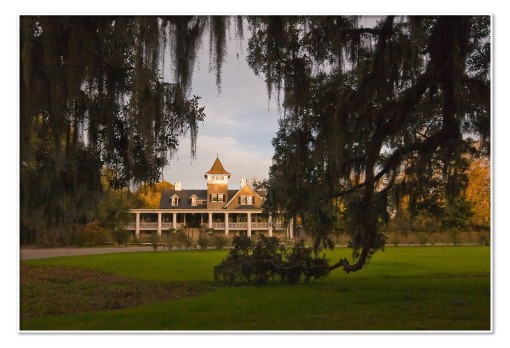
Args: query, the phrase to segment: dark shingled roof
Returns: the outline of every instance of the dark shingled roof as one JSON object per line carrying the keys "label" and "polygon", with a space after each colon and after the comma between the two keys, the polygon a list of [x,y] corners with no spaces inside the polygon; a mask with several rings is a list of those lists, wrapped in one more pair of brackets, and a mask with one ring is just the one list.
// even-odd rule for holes
{"label": "dark shingled roof", "polygon": [[[197,189],[198,190],[191,189],[193,190],[180,190],[182,191],[171,190],[163,191],[161,195],[160,209],[173,209],[177,208],[182,209],[206,209],[208,205],[203,205],[191,206],[191,196],[196,195],[199,200],[207,200],[207,190],[201,189],[203,190]],[[178,206],[171,206],[171,197],[175,194],[180,198]]]}
{"label": "dark shingled roof", "polygon": [[[203,205],[191,206],[191,196],[196,195],[198,198],[198,200],[207,200],[207,189],[194,189],[177,191],[173,189],[163,191],[161,195],[160,205],[160,209],[195,209],[199,210],[207,209],[207,205]],[[175,194],[180,198],[178,206],[171,206],[171,197]],[[226,204],[239,190],[228,190],[228,196],[224,203]],[[260,209],[250,205],[243,205],[242,207],[238,207],[237,209]],[[256,191],[261,197],[265,197],[265,191]]]}

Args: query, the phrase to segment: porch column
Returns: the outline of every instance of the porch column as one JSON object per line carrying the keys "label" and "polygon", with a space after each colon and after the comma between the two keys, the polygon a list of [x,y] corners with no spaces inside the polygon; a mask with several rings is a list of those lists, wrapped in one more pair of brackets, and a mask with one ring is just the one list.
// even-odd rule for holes
{"label": "porch column", "polygon": [[247,233],[248,237],[251,237],[251,214],[249,211],[247,214],[247,221],[248,219],[247,226]]}
{"label": "porch column", "polygon": [[293,233],[293,219],[291,218],[289,222],[289,235],[290,239],[293,239],[294,238]]}
{"label": "porch column", "polygon": [[229,213],[225,213],[225,236],[228,236],[229,230],[228,219]]}
{"label": "porch column", "polygon": [[175,212],[172,213],[173,217],[172,226],[175,230],[176,229],[177,221],[177,213]]}
{"label": "porch column", "polygon": [[272,219],[270,215],[268,218],[268,231],[269,237],[272,237]]}
{"label": "porch column", "polygon": [[162,224],[162,213],[160,212],[156,213],[158,214],[157,227],[157,232],[158,236],[161,236]]}
{"label": "porch column", "polygon": [[139,237],[140,229],[140,214],[141,213],[137,212],[134,214],[136,215],[135,226],[135,235],[137,239]]}
{"label": "porch column", "polygon": [[208,228],[211,229],[212,227],[212,217],[213,215],[210,211],[208,214]]}
{"label": "porch column", "polygon": [[184,213],[183,216],[183,225],[186,226],[186,213]]}

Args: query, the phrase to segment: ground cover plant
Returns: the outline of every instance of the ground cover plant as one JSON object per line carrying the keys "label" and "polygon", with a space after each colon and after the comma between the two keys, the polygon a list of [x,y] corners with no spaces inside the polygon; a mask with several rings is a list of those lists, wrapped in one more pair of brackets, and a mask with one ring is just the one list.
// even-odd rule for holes
{"label": "ground cover plant", "polygon": [[[490,248],[486,246],[452,247],[435,247],[388,247],[374,263],[370,263],[364,272],[355,273],[333,272],[327,278],[293,285],[274,283],[263,286],[214,286],[212,268],[228,255],[227,250],[153,252],[95,255],[23,261],[21,268],[21,330],[491,330]],[[106,277],[129,279],[137,285],[159,283],[163,293],[167,288],[170,295],[166,298],[158,297],[157,291],[141,287],[150,301],[136,303],[126,308],[97,310],[74,305],[74,313],[56,314],[34,314],[29,318],[22,312],[26,307],[24,291],[28,289],[23,277],[26,267],[44,267],[48,272],[52,269],[56,272],[66,269],[81,270],[86,283],[93,284],[92,274],[107,274]],[[351,249],[339,248],[325,254],[332,260],[350,256]],[[51,295],[55,299],[63,297],[65,291],[77,292],[72,276],[67,285]],[[31,284],[30,300],[43,306],[48,300],[48,293],[42,298],[37,298],[37,284]],[[182,296],[171,296],[174,289],[182,289]],[[114,295],[105,291],[95,295],[109,297]],[[75,296],[74,301],[79,301],[81,296]]]}

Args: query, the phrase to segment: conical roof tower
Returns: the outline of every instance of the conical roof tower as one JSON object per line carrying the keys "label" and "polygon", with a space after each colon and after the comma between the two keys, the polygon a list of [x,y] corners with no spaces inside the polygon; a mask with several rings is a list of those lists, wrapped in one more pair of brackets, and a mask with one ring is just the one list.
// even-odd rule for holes
{"label": "conical roof tower", "polygon": [[204,174],[204,176],[206,179],[208,175],[227,175],[228,179],[230,177],[230,173],[225,170],[218,156],[217,157],[210,170]]}

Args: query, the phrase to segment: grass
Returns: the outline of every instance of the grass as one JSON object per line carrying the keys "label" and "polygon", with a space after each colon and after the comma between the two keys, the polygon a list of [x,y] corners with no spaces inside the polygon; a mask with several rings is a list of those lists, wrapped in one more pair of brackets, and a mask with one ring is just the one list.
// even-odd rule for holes
{"label": "grass", "polygon": [[[21,319],[20,328],[25,330],[293,330],[491,330],[490,247],[468,247],[388,247],[385,252],[377,254],[367,268],[359,272],[347,274],[337,269],[326,279],[308,284],[229,287],[214,287],[212,281],[212,268],[226,255],[226,251],[185,251],[112,254],[83,256],[24,261],[23,266],[39,267],[50,266],[55,267],[68,266],[108,273],[120,278],[135,280],[138,288],[149,298],[148,292],[154,291],[154,301],[137,302],[128,308],[96,310],[79,307],[72,313],[47,315]],[[170,287],[169,293],[180,287],[182,296],[158,297],[153,287],[154,282]],[[350,249],[337,249],[327,254],[333,260],[349,255]],[[95,294],[99,296],[112,296],[106,290]],[[61,291],[73,287],[68,284]],[[26,286],[21,283],[22,294]],[[41,297],[40,302],[49,301]]]}

